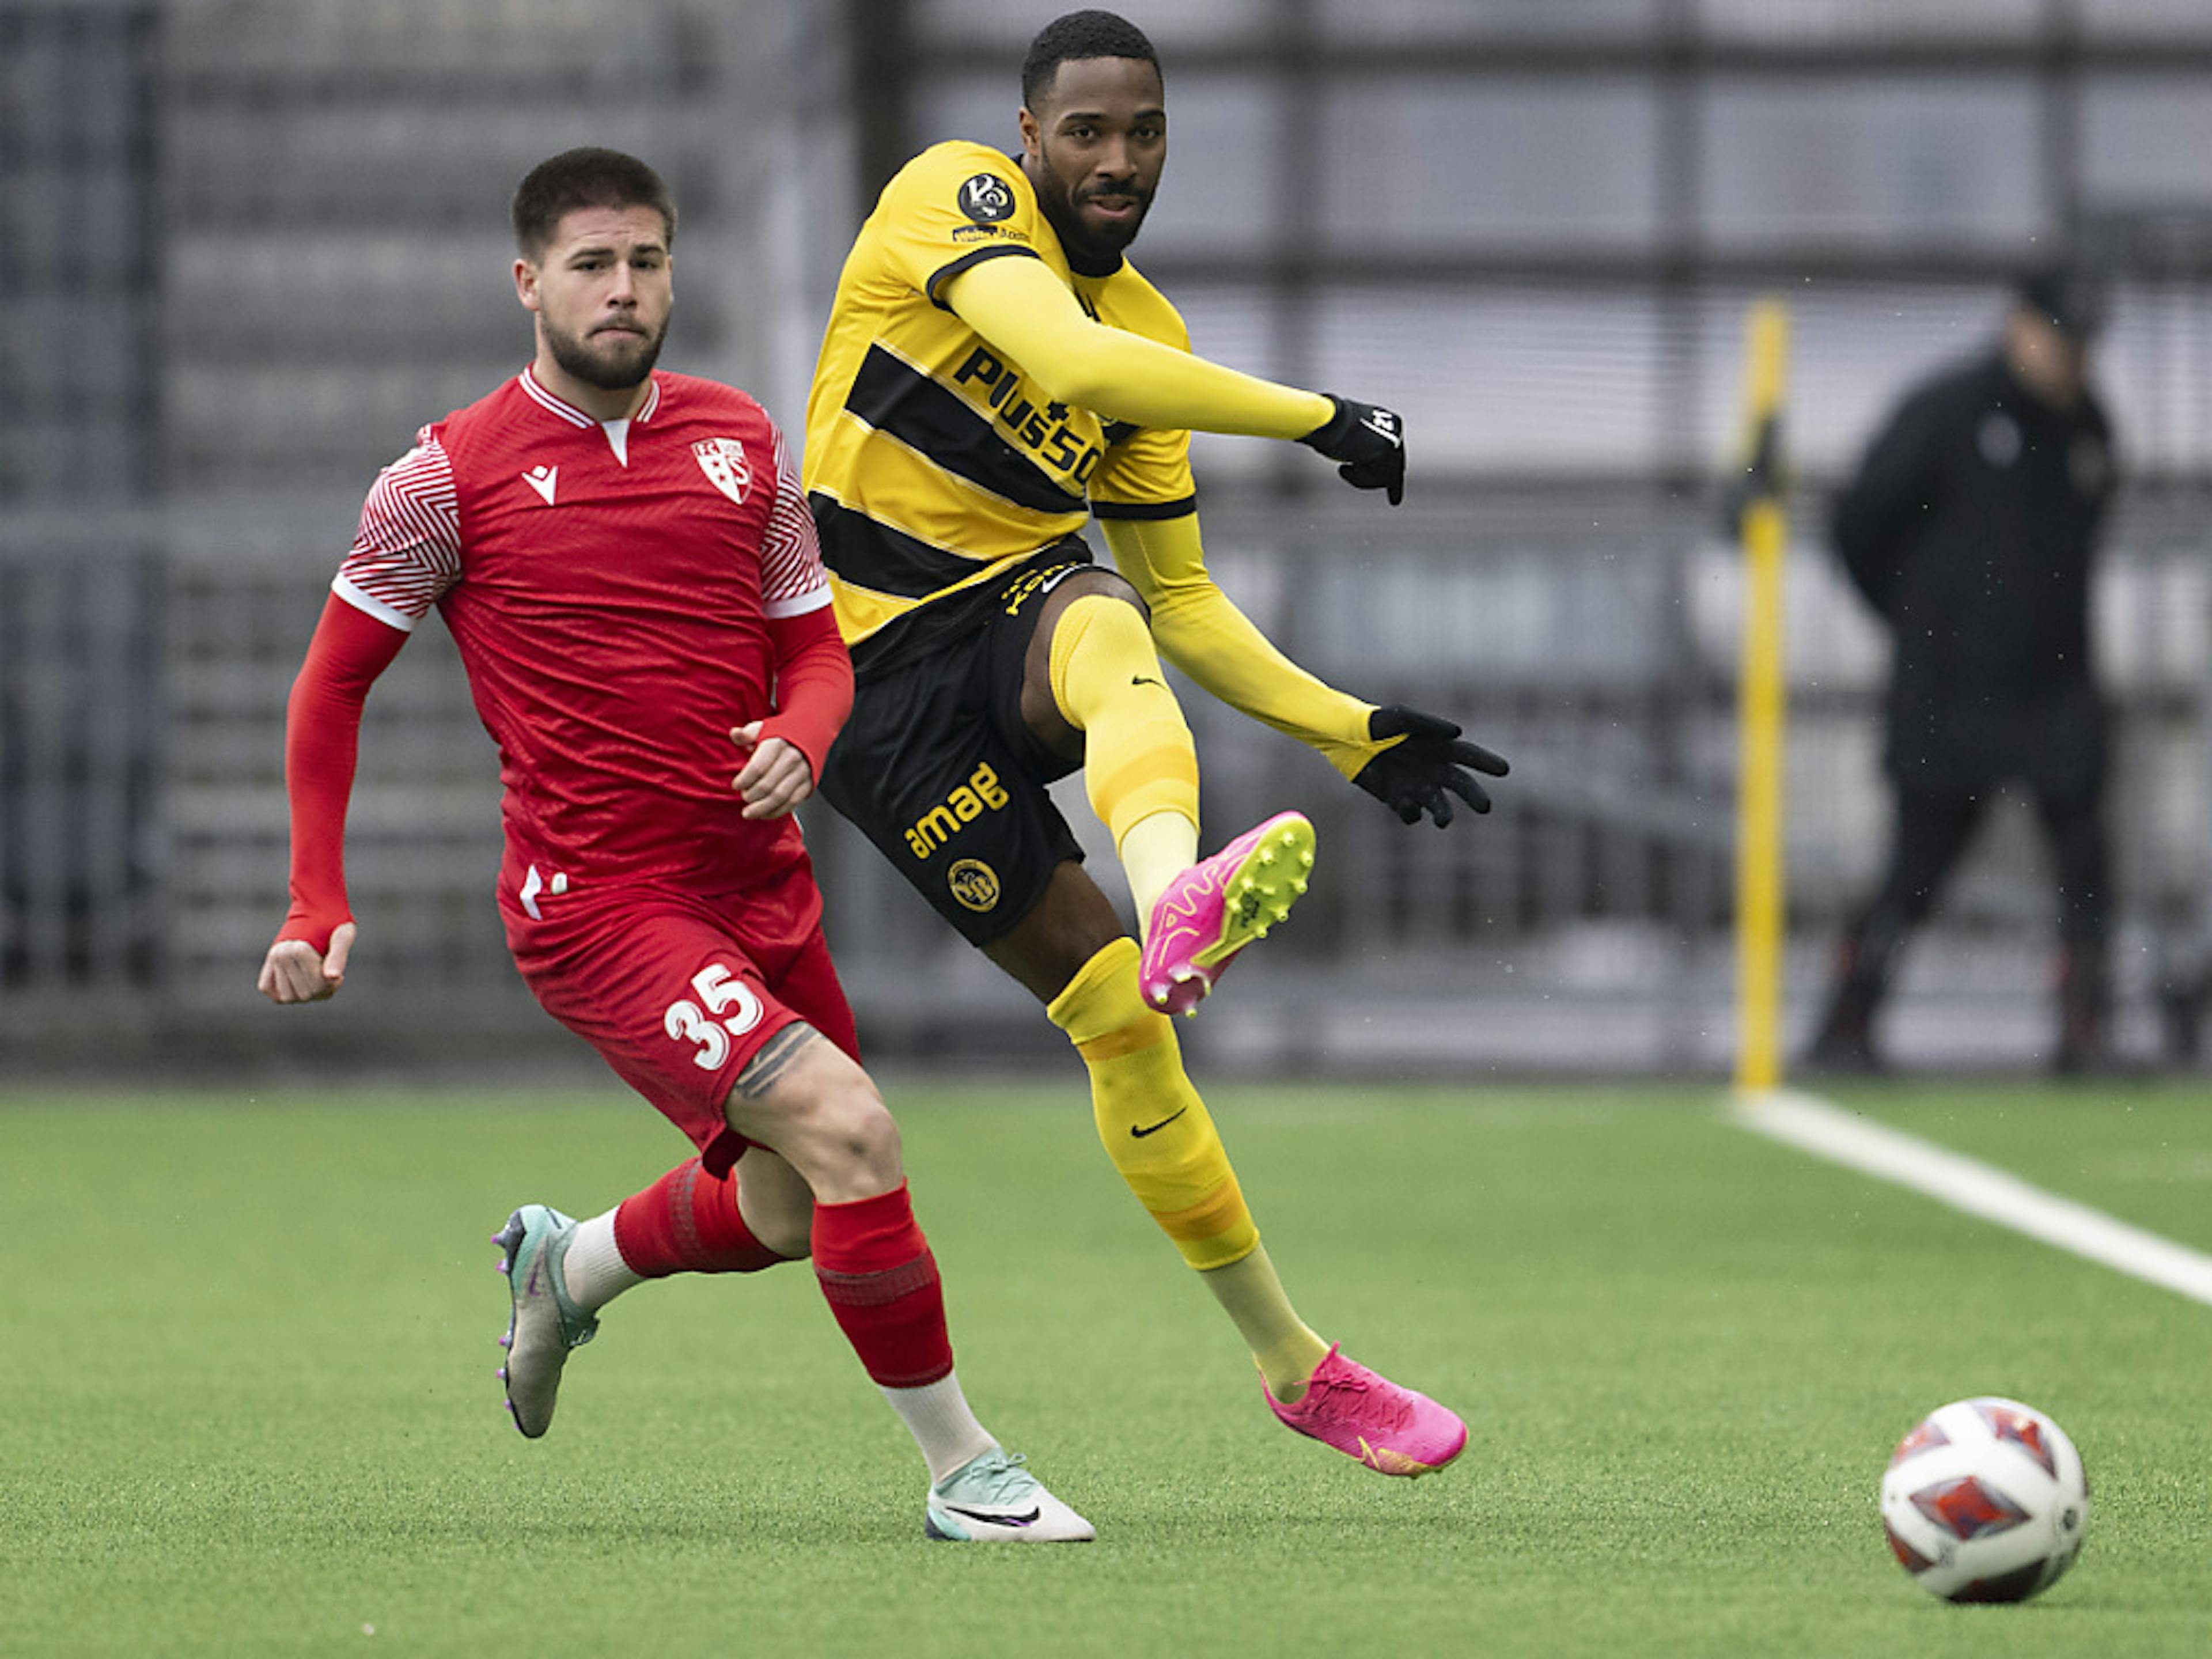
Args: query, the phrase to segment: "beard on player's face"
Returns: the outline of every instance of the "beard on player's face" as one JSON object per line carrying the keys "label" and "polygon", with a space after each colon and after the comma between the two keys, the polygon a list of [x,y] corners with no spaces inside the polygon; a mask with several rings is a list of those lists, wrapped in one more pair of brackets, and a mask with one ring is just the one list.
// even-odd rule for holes
{"label": "beard on player's face", "polygon": [[639,386],[653,370],[665,337],[666,321],[655,331],[645,333],[641,324],[599,325],[582,337],[567,333],[541,315],[541,324],[549,350],[562,370],[581,382],[604,391],[623,391]]}
{"label": "beard on player's face", "polygon": [[[1136,238],[1152,199],[1153,191],[1134,173],[1121,179],[1090,177],[1071,185],[1054,165],[1049,143],[1041,146],[1044,183],[1038,192],[1040,204],[1066,251],[1080,264],[1113,264]],[[1124,220],[1109,224],[1086,220],[1081,208],[1093,198],[1133,204],[1134,210]]]}

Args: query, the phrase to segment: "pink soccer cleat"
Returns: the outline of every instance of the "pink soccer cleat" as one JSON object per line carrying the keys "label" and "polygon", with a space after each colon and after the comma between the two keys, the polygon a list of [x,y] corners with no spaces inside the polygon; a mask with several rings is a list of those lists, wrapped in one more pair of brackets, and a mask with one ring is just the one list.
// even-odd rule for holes
{"label": "pink soccer cleat", "polygon": [[1446,1466],[1459,1455],[1468,1438],[1465,1423],[1454,1413],[1419,1393],[1398,1386],[1379,1374],[1343,1357],[1339,1347],[1333,1346],[1310,1380],[1304,1395],[1294,1404],[1284,1405],[1267,1392],[1268,1405],[1279,1419],[1295,1431],[1324,1443],[1384,1474],[1415,1478]]}
{"label": "pink soccer cleat", "polygon": [[1176,876],[1153,905],[1140,963],[1140,984],[1146,1002],[1164,1012],[1193,1014],[1230,960],[1288,915],[1291,902],[1306,890],[1314,858],[1315,834],[1311,823],[1300,812],[1286,811],[1274,816]]}

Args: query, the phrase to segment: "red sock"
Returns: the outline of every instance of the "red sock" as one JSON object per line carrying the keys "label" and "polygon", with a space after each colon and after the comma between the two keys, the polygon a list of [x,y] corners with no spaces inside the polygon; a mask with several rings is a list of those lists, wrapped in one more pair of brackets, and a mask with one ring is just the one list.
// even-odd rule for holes
{"label": "red sock", "polygon": [[903,1183],[890,1192],[855,1202],[816,1206],[811,1232],[812,1257],[818,1280],[833,1314],[871,1378],[882,1388],[912,1389],[938,1382],[951,1371],[953,1364],[937,1265],[913,1213],[907,1188]]}
{"label": "red sock", "polygon": [[694,1158],[619,1205],[615,1219],[616,1243],[626,1264],[642,1278],[653,1279],[681,1272],[739,1273],[760,1271],[788,1260],[767,1249],[748,1231],[738,1208],[737,1169],[719,1179],[704,1172],[700,1158]]}

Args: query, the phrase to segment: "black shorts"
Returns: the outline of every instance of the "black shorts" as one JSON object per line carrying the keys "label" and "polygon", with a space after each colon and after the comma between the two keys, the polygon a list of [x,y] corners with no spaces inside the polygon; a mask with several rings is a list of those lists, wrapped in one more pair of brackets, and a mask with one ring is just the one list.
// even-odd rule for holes
{"label": "black shorts", "polygon": [[940,915],[976,946],[991,944],[1010,932],[1041,899],[1057,866],[1083,858],[1082,848],[1045,787],[1080,764],[1054,755],[1029,733],[1019,708],[1026,653],[1042,599],[1066,577],[1094,568],[1084,544],[1072,541],[1048,549],[995,584],[994,600],[968,630],[857,684],[853,714],[829,754],[821,781],[822,796],[869,837]]}

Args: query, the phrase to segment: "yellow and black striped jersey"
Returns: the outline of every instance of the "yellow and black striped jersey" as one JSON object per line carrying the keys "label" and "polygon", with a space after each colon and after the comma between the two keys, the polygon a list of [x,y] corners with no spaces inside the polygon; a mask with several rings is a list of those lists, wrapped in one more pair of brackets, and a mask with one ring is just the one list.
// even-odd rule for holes
{"label": "yellow and black striped jersey", "polygon": [[863,673],[925,636],[949,597],[974,594],[996,576],[1080,531],[1089,516],[1163,518],[1193,510],[1188,432],[1133,428],[1050,398],[943,302],[945,284],[977,262],[1001,257],[1036,258],[1067,285],[1092,319],[1188,352],[1188,334],[1174,307],[1126,261],[1103,278],[1075,274],[1018,161],[981,144],[952,141],[929,148],[892,178],[861,230],[842,270],[809,400],[804,471],[842,633]]}

